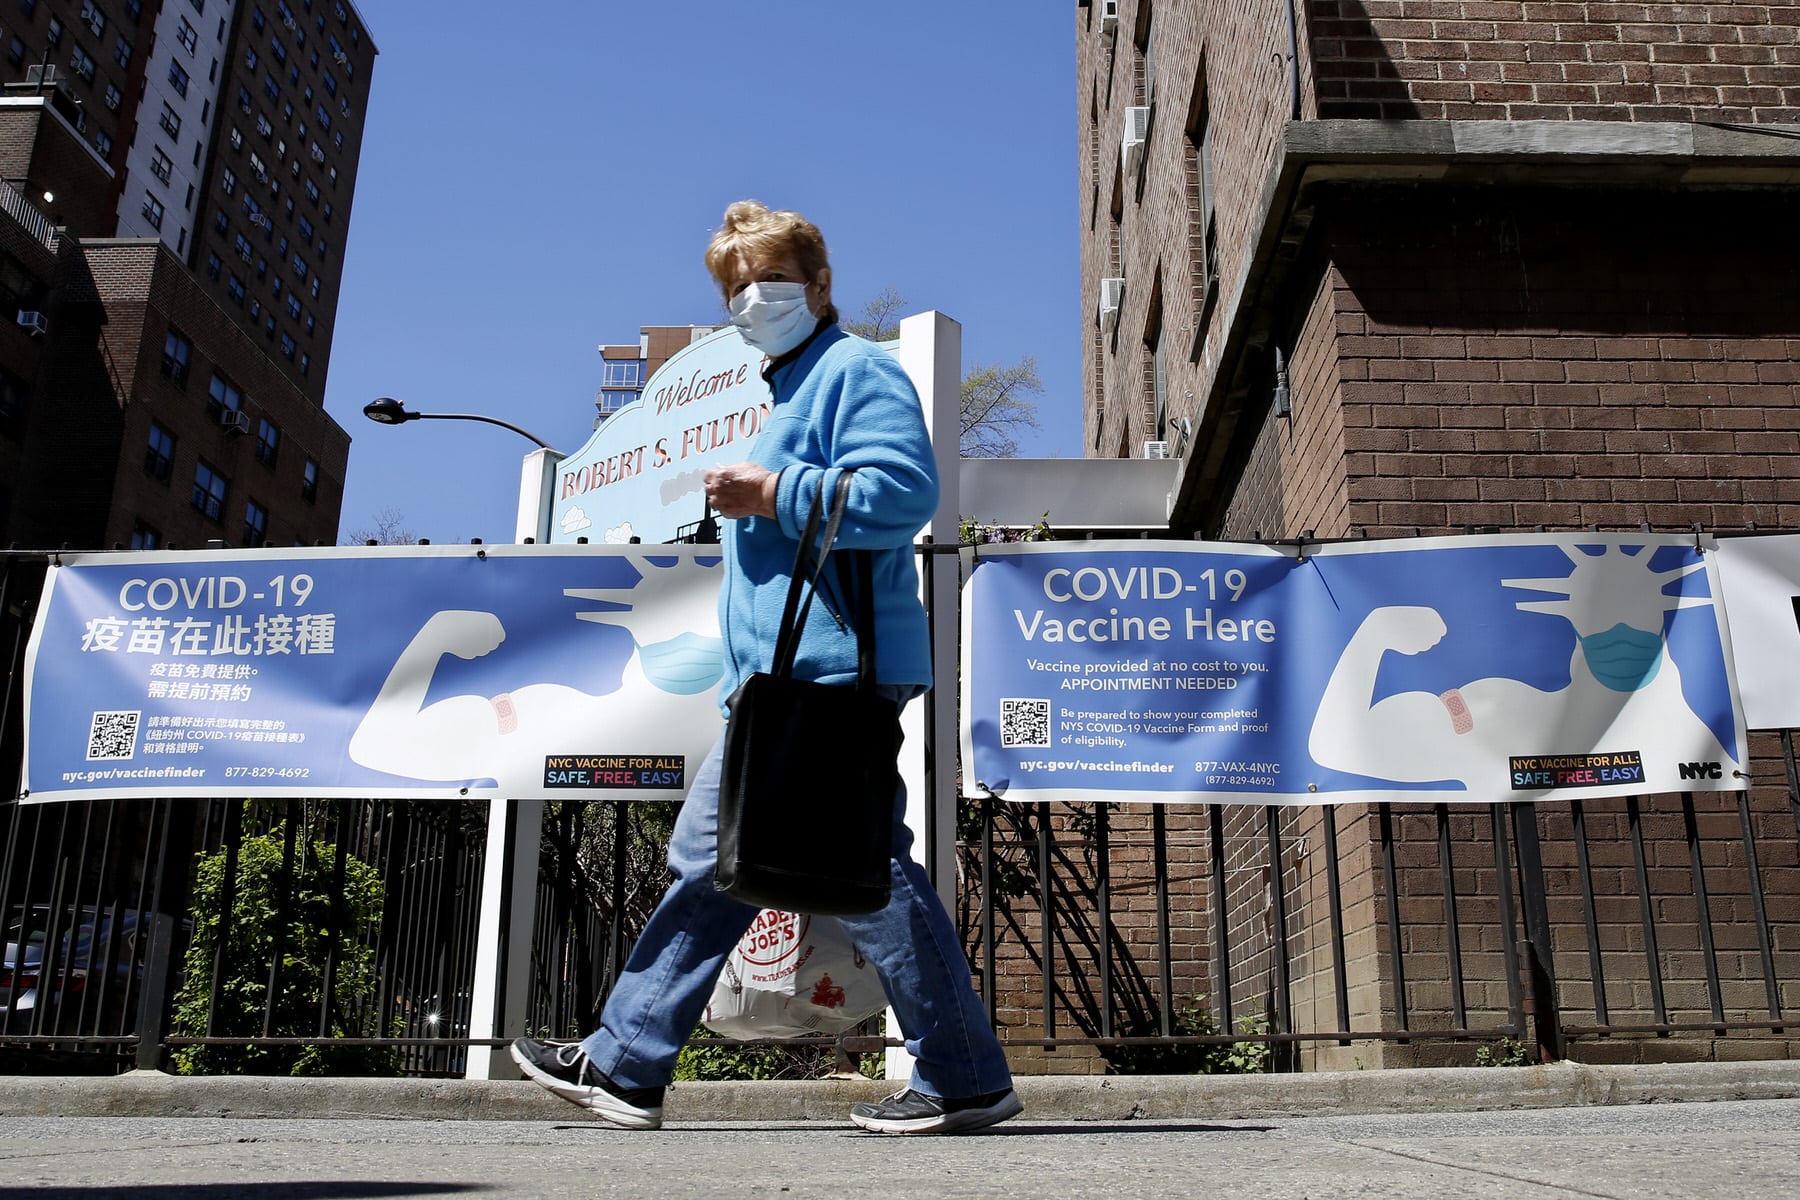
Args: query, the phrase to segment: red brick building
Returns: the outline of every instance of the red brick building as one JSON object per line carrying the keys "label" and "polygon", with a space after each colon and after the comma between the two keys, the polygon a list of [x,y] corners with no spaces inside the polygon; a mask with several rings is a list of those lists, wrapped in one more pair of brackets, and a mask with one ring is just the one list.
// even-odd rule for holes
{"label": "red brick building", "polygon": [[278,0],[222,6],[139,0],[29,0],[0,18],[0,237],[0,530],[11,544],[29,548],[316,544],[335,541],[350,438],[322,409],[342,260],[375,48],[353,6],[343,0]]}
{"label": "red brick building", "polygon": [[[1800,10],[1790,4],[1552,2],[1548,0],[1254,0],[1233,6],[1164,0],[1077,0],[1075,11],[1084,354],[1084,445],[1088,456],[1177,458],[1170,522],[1175,533],[1221,539],[1431,535],[1480,530],[1794,527],[1800,518]],[[1337,1028],[1327,987],[1318,812],[1232,810],[1222,828],[1238,873],[1219,918],[1229,926],[1240,1012],[1268,991],[1269,877],[1246,864],[1272,821],[1297,853],[1281,864],[1297,1009],[1320,1008],[1312,1028]],[[1348,809],[1338,818],[1354,1022],[1375,1025],[1396,999],[1372,816]],[[1189,852],[1170,872],[1211,929],[1205,819],[1180,811],[1169,814]],[[1394,888],[1403,904],[1432,907],[1431,832],[1406,820],[1396,834],[1426,855],[1401,861]],[[1435,1061],[1415,1043],[1304,1051],[1319,1065]],[[1208,947],[1190,943],[1175,966],[1178,995],[1212,990]],[[1425,1024],[1451,1025],[1443,978],[1406,980]],[[1582,1048],[1587,1057],[1684,1056],[1713,1052],[1613,1039]],[[1756,1015],[1762,984],[1725,971],[1725,1008]],[[1506,992],[1497,942],[1468,949],[1488,973],[1482,1004]],[[1696,945],[1692,897],[1670,909],[1672,942]],[[1012,991],[1019,1022],[1030,1023],[1036,979],[1021,972]],[[1782,791],[1752,792],[1758,821],[1786,813]],[[1485,813],[1457,828],[1479,863],[1486,831]],[[1791,847],[1768,887],[1797,888]],[[1546,847],[1568,822],[1545,812]],[[1146,935],[1122,917],[1123,940],[1142,946]],[[1792,1047],[1775,1037],[1756,1052],[1786,1055]],[[1800,973],[1791,951],[1779,961],[1785,979]]]}

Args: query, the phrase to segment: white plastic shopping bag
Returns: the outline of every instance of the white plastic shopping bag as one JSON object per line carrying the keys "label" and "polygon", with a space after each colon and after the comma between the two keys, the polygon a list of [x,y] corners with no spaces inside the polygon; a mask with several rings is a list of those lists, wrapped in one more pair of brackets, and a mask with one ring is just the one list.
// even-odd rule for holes
{"label": "white plastic shopping bag", "polygon": [[746,1039],[778,1038],[842,1032],[886,1008],[886,999],[875,969],[863,959],[836,918],[763,910],[728,958],[702,1018],[703,1025],[722,1036]]}

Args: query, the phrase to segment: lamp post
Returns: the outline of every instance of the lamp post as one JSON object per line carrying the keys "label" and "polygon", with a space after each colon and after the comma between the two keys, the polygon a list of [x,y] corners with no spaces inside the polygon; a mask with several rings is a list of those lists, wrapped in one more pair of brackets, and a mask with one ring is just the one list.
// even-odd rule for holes
{"label": "lamp post", "polygon": [[540,447],[549,450],[561,457],[561,453],[542,439],[519,426],[498,418],[477,414],[416,412],[407,410],[401,401],[386,396],[370,402],[363,407],[364,415],[375,422],[388,425],[399,425],[411,420],[432,419],[469,420],[497,425],[522,435]]}

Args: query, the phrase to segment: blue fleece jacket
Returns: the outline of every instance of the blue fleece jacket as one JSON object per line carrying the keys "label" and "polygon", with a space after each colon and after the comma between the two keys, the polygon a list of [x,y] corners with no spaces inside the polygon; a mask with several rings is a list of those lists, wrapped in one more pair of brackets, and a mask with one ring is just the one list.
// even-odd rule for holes
{"label": "blue fleece jacket", "polygon": [[[821,331],[792,359],[772,374],[773,409],[751,449],[751,461],[779,474],[775,519],[754,517],[724,522],[725,581],[720,600],[720,625],[725,645],[726,670],[719,694],[722,703],[749,674],[770,668],[796,550],[814,495],[825,487],[827,506],[840,471],[854,467],[844,518],[833,550],[872,549],[878,683],[930,686],[931,670],[926,616],[920,602],[912,539],[936,511],[940,486],[918,395],[901,366],[884,350],[833,325]],[[841,607],[835,563],[831,563],[803,628],[795,663],[795,677],[833,683],[852,682],[856,672],[855,626]]]}

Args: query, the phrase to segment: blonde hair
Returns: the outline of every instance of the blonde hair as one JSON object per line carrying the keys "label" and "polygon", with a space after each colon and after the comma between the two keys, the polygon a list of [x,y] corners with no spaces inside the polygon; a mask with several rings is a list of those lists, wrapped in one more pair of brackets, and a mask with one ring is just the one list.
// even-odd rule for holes
{"label": "blonde hair", "polygon": [[[756,200],[742,200],[727,206],[721,226],[712,236],[704,256],[707,269],[724,294],[727,289],[734,259],[741,255],[746,259],[764,261],[791,253],[809,283],[817,282],[830,265],[825,242],[817,226],[795,211],[772,210]],[[832,324],[839,319],[835,306],[827,302],[819,316]]]}

